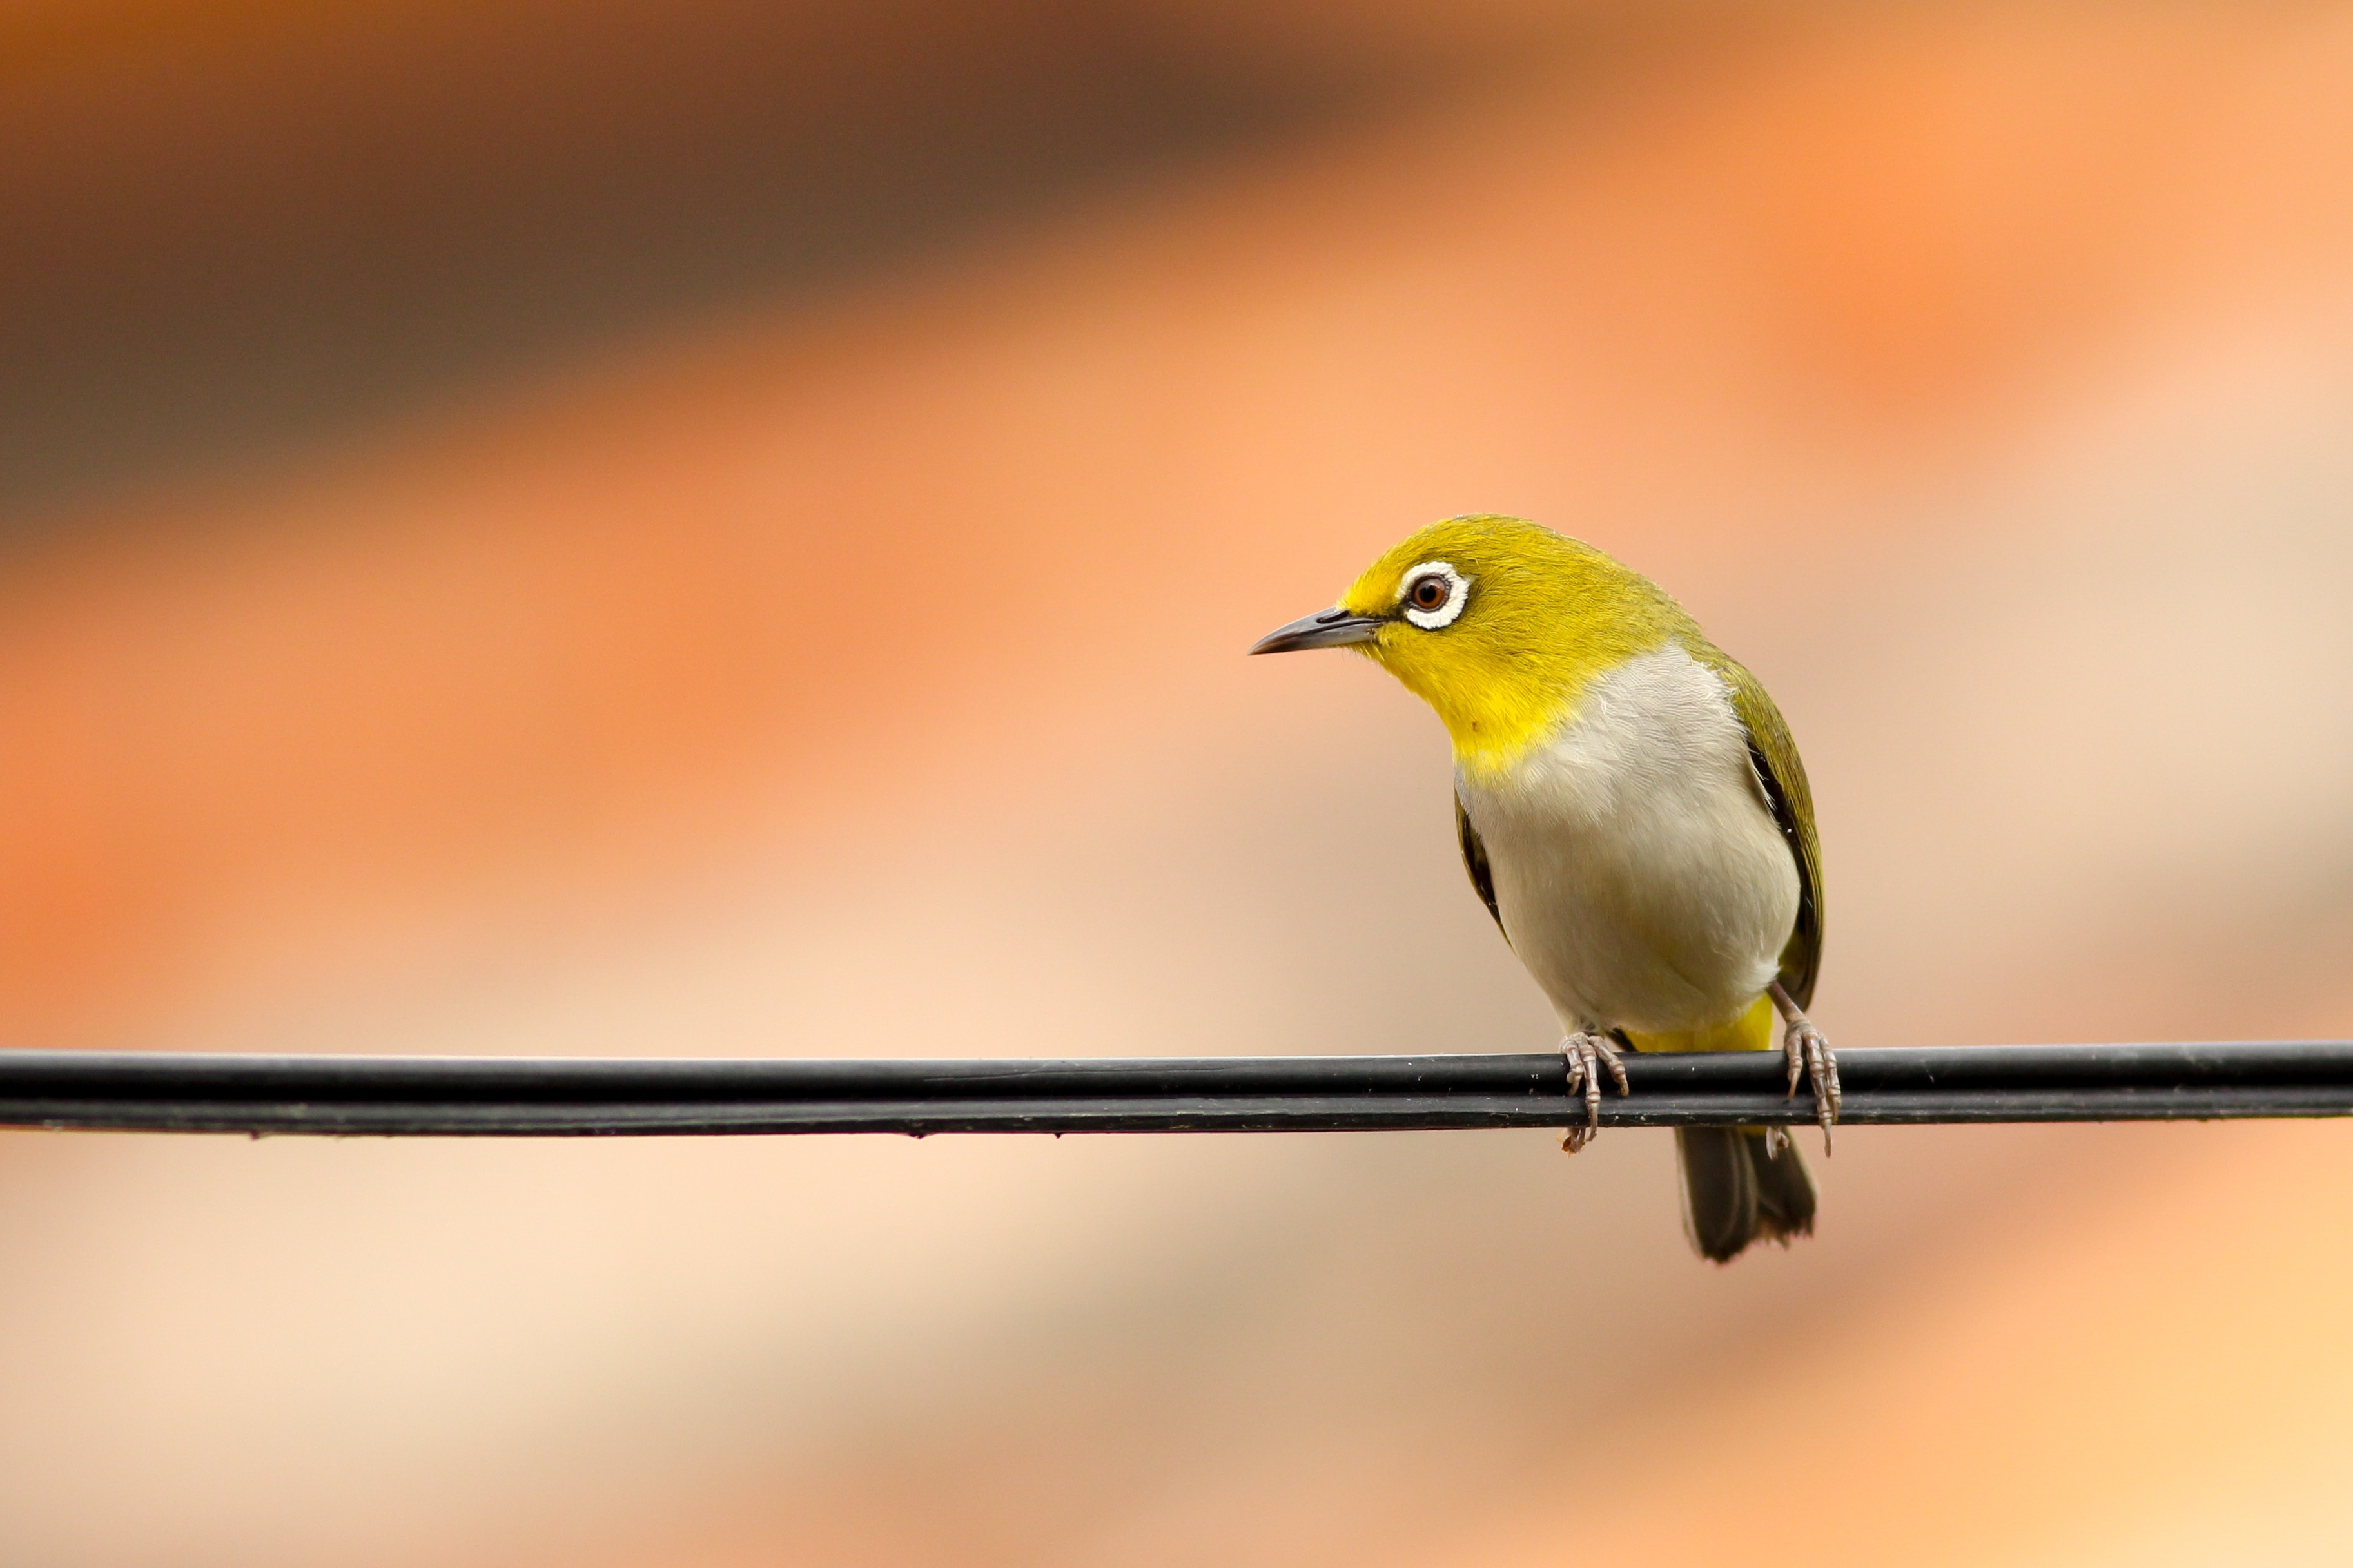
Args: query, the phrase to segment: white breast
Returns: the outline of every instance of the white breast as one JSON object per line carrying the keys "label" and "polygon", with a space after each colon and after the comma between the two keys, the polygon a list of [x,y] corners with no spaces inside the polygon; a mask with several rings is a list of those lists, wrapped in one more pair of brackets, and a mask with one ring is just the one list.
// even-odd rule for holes
{"label": "white breast", "polygon": [[1501,918],[1516,952],[1550,999],[1565,1029],[1623,1027],[1645,1033],[1672,1033],[1728,1021],[1751,1004],[1771,980],[1796,919],[1800,888],[1794,857],[1771,817],[1724,681],[1679,646],[1636,658],[1590,685],[1567,724],[1504,779],[1457,778],[1461,802],[1488,852]]}

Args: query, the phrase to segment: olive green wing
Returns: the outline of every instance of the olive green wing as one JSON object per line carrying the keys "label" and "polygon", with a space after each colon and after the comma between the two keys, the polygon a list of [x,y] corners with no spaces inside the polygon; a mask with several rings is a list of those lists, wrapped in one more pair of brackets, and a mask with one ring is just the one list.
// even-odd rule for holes
{"label": "olive green wing", "polygon": [[1504,930],[1495,892],[1492,868],[1484,847],[1468,816],[1458,795],[1454,800],[1457,835],[1466,870],[1474,888],[1508,943],[1510,935]]}
{"label": "olive green wing", "polygon": [[1810,1007],[1818,974],[1823,931],[1823,888],[1816,816],[1809,783],[1796,744],[1781,714],[1761,684],[1743,667],[1714,649],[1708,661],[1727,684],[1734,708],[1746,731],[1752,765],[1767,804],[1798,865],[1800,888],[1799,908],[1791,939],[1783,952],[1778,979],[1799,1008]]}

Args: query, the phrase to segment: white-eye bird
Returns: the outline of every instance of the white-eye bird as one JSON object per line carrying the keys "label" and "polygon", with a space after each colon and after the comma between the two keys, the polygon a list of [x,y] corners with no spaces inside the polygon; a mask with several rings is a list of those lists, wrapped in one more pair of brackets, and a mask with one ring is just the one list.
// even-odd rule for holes
{"label": "white-eye bird", "polygon": [[[1471,514],[1427,527],[1375,561],[1333,609],[1291,623],[1259,641],[1253,654],[1347,646],[1369,657],[1434,709],[1453,741],[1456,828],[1469,877],[1512,948],[1548,998],[1564,1029],[1568,1087],[1588,1114],[1563,1140],[1574,1152],[1598,1127],[1602,1073],[1628,1092],[1618,1046],[1646,1051],[1771,1050],[1778,1011],[1790,1092],[1809,1081],[1827,1142],[1840,1100],[1835,1058],[1801,1009],[1811,1003],[1822,939],[1822,880],[1811,794],[1788,728],[1764,689],[1655,584],[1599,551],[1521,518]],[[1753,1241],[1810,1234],[1817,1199],[1803,1163],[1778,1128],[1679,1128],[1686,1228],[1703,1256],[1727,1262]]]}

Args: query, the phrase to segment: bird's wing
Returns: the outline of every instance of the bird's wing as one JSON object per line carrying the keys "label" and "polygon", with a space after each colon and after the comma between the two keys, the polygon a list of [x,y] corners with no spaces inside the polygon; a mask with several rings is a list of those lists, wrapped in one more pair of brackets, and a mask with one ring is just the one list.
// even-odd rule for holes
{"label": "bird's wing", "polygon": [[1795,927],[1782,955],[1778,979],[1800,1009],[1810,1005],[1818,973],[1823,931],[1823,891],[1819,838],[1810,786],[1795,742],[1781,714],[1761,684],[1743,667],[1719,653],[1716,669],[1726,682],[1736,711],[1746,731],[1752,765],[1770,813],[1791,850],[1799,873],[1800,899]]}
{"label": "bird's wing", "polygon": [[1467,873],[1474,888],[1508,943],[1510,940],[1508,931],[1504,930],[1495,892],[1492,868],[1487,853],[1458,795],[1455,799],[1455,819],[1459,842]]}

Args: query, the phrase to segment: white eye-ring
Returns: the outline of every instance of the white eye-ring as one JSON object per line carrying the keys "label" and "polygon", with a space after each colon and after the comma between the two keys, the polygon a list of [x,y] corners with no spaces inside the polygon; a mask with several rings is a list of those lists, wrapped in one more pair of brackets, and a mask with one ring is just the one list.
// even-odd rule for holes
{"label": "white eye-ring", "polygon": [[1447,626],[1459,617],[1466,604],[1470,581],[1447,562],[1430,562],[1418,564],[1403,575],[1398,595],[1406,619],[1418,627],[1432,631]]}

